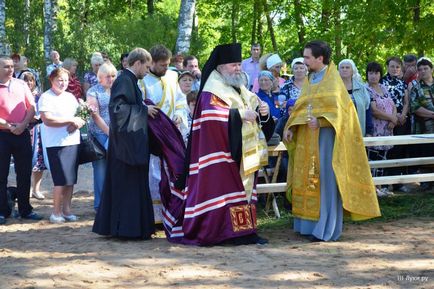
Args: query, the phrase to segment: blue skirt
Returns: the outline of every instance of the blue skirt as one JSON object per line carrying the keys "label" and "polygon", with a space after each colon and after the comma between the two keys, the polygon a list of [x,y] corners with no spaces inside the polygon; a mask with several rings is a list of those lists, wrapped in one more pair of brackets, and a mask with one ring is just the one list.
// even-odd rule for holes
{"label": "blue skirt", "polygon": [[78,152],[79,144],[73,145],[57,147],[47,147],[47,153],[49,164],[54,186],[69,186],[73,185],[77,183],[78,161]]}

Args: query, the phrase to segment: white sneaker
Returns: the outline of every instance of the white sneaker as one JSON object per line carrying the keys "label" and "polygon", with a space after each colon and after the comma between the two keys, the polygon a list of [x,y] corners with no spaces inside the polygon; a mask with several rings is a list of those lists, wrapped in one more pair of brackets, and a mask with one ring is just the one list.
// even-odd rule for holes
{"label": "white sneaker", "polygon": [[63,216],[59,216],[52,214],[51,214],[50,218],[50,222],[56,224],[63,223],[65,222],[65,218]]}
{"label": "white sneaker", "polygon": [[65,218],[63,219],[69,222],[74,222],[78,221],[79,218],[75,215],[72,214],[68,215],[63,215],[62,213],[62,217]]}
{"label": "white sneaker", "polygon": [[32,197],[38,199],[38,200],[42,200],[46,198],[45,197],[41,192],[33,191],[32,193]]}
{"label": "white sneaker", "polygon": [[386,196],[386,195],[382,189],[380,189],[376,188],[376,192],[378,197],[382,197]]}

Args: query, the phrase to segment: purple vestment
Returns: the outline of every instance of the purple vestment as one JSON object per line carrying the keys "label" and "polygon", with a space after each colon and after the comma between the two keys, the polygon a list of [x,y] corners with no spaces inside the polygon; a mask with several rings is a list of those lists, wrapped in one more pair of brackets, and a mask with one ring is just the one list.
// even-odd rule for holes
{"label": "purple vestment", "polygon": [[241,178],[239,164],[232,159],[229,135],[230,110],[226,103],[213,94],[203,91],[199,98],[193,119],[190,163],[186,189],[184,193],[178,192],[178,198],[184,202],[181,215],[173,215],[179,214],[179,210],[172,214],[172,222],[170,226],[165,222],[167,236],[170,241],[178,243],[197,245],[213,245],[232,238],[248,235],[256,232],[256,213],[254,203],[257,199],[255,190],[252,196],[252,203],[248,203]]}

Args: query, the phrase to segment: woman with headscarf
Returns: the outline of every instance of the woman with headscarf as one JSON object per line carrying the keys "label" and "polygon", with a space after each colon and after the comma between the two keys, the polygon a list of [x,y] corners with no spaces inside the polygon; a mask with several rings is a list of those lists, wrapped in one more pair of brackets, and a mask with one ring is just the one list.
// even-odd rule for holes
{"label": "woman with headscarf", "polygon": [[259,90],[257,93],[258,97],[263,101],[267,103],[270,108],[270,112],[272,117],[276,122],[282,115],[282,111],[281,111],[278,99],[278,94],[272,92],[273,84],[275,79],[271,72],[266,70],[264,70],[259,73],[258,78],[259,86]]}
{"label": "woman with headscarf", "polygon": [[307,73],[307,68],[304,62],[304,57],[300,57],[294,59],[291,64],[291,68],[293,75],[290,79],[285,82],[280,91],[280,95],[284,95],[286,100],[292,99],[297,100],[301,92],[301,88],[306,77]]}
{"label": "woman with headscarf", "polygon": [[370,136],[373,134],[373,130],[372,117],[370,109],[370,96],[366,86],[362,83],[360,73],[359,75],[358,70],[353,60],[349,59],[344,59],[338,64],[339,73],[354,104],[357,112],[359,121],[363,136]]}

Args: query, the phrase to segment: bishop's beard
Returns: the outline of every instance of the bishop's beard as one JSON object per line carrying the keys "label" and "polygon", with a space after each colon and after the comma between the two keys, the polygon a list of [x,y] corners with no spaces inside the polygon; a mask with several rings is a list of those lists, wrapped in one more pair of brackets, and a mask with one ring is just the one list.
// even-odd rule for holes
{"label": "bishop's beard", "polygon": [[244,79],[242,74],[240,73],[235,73],[233,74],[222,74],[222,77],[225,84],[231,86],[238,88],[239,88],[244,85]]}

